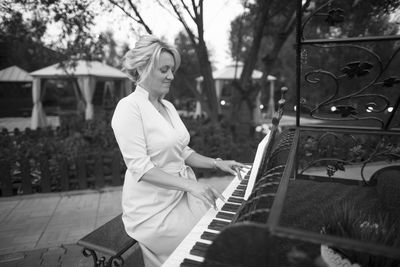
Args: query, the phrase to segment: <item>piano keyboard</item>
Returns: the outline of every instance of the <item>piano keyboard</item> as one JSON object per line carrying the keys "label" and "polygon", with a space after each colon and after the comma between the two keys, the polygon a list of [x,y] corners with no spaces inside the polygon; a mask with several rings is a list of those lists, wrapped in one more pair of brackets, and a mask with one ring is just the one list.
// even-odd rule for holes
{"label": "piano keyboard", "polygon": [[[250,175],[249,170],[245,170],[235,177],[222,194],[226,198],[226,203],[219,199],[216,202],[217,210],[211,208],[200,220],[191,231],[170,256],[163,265],[165,267],[169,267],[180,266],[184,267],[195,266],[200,266],[204,259],[207,248],[212,244],[212,240],[227,226],[228,226],[234,217],[242,202],[246,200],[245,196],[248,195],[247,191],[252,188],[248,187]],[[245,177],[242,180],[241,177]]]}
{"label": "piano keyboard", "polygon": [[270,143],[271,131],[269,131],[258,146],[251,170],[249,169],[240,171],[222,194],[226,200],[226,203],[219,199],[216,202],[217,210],[211,208],[199,221],[191,231],[174,251],[163,265],[165,267],[183,266],[182,267],[200,266],[204,259],[208,247],[212,244],[212,240],[227,226],[228,226],[237,215],[237,211],[241,208],[241,204],[248,199],[252,192],[261,165],[265,150]]}

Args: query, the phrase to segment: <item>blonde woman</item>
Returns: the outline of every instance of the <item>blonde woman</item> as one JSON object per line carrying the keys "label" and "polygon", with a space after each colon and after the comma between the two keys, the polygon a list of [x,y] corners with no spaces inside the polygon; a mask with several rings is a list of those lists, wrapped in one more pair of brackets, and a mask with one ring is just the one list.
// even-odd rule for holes
{"label": "blonde woman", "polygon": [[123,220],[126,231],[131,237],[138,241],[142,249],[146,267],[151,266],[159,266],[163,263],[209,208],[215,206],[216,198],[224,198],[218,191],[207,185],[197,182],[194,172],[189,166],[204,168],[217,168],[235,175],[235,169],[246,166],[235,161],[218,160],[200,155],[187,146],[191,137],[173,105],[163,98],[169,91],[174,75],[180,64],[180,56],[176,49],[170,45],[153,36],[143,36],[137,42],[134,49],[130,50],[124,57],[124,67],[136,84],[135,91],[119,101],[114,113],[111,124],[117,141],[127,167],[122,194]]}

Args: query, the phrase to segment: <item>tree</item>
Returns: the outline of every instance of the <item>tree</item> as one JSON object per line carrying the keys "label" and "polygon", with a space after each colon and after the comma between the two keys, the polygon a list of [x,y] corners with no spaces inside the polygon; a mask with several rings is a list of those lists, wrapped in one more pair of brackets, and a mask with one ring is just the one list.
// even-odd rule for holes
{"label": "tree", "polygon": [[[259,0],[252,4],[244,2],[245,9],[245,13],[234,20],[231,25],[231,29],[230,46],[233,57],[244,61],[244,68],[240,80],[236,81],[233,86],[238,96],[232,110],[232,117],[237,117],[237,111],[242,106],[242,102],[245,102],[250,110],[253,109],[251,97],[255,96],[254,87],[248,86],[252,72],[255,66],[262,67],[264,75],[263,79],[264,83],[267,74],[280,75],[283,71],[282,67],[286,66],[289,59],[284,57],[292,56],[292,65],[290,71],[294,72],[293,65],[295,63],[293,52],[289,53],[281,53],[282,49],[288,50],[293,48],[294,40],[296,1],[279,0]],[[333,6],[341,6],[348,11],[348,19],[344,25],[341,34],[344,36],[357,36],[360,34],[366,34],[361,29],[374,32],[390,31],[393,27],[382,21],[379,17],[384,17],[388,18],[388,14],[393,13],[400,5],[399,1],[386,0],[382,1],[377,0],[357,1],[337,0],[339,1],[331,1]],[[331,34],[336,30],[330,25],[326,24],[323,30],[320,22],[309,27],[314,38],[327,38],[326,33]],[[306,0],[302,6],[302,13],[308,15],[321,5],[327,2],[323,0]],[[293,44],[285,44],[289,38]],[[365,28],[359,26],[366,25]],[[240,27],[242,29],[239,35]]]}
{"label": "tree", "polygon": [[55,63],[55,59],[59,56],[56,52],[46,47],[45,46],[42,39],[47,27],[47,20],[39,16],[36,16],[28,20],[24,20],[21,12],[14,10],[7,9],[1,5],[2,14],[0,28],[1,57],[0,64],[0,69],[8,67],[12,65],[17,65],[28,71],[32,71],[45,66]]}
{"label": "tree", "polygon": [[[207,112],[213,124],[218,124],[219,105],[217,100],[213,76],[212,75],[212,68],[206,43],[204,39],[203,6],[203,0],[198,0],[197,3],[193,0],[189,2],[184,0],[176,1],[171,0],[165,1],[157,0],[158,4],[178,19],[184,28],[191,43],[196,52],[196,56],[200,67],[200,72],[203,77],[203,84],[202,103],[207,102]],[[130,18],[144,27],[149,34],[152,34],[152,31],[141,15],[137,4],[130,0],[109,0],[111,4],[120,9]],[[194,29],[188,25],[195,24]]]}
{"label": "tree", "polygon": [[196,56],[196,52],[192,44],[187,35],[184,31],[180,31],[176,37],[174,43],[179,52],[181,56],[181,65],[176,74],[174,80],[173,85],[174,89],[170,92],[178,98],[186,97],[197,98],[201,99],[201,95],[199,93],[196,89],[196,83],[195,78],[200,76],[199,64]]}
{"label": "tree", "polygon": [[[247,122],[252,122],[255,127],[252,110],[255,108],[254,101],[260,90],[265,86],[267,75],[270,74],[277,55],[295,26],[295,13],[296,1],[284,0],[259,0],[251,4],[244,0],[245,13],[238,17],[231,25],[231,54],[237,59],[244,59],[244,65],[240,78],[232,83],[233,96],[232,99],[231,118],[232,128],[237,128],[239,121],[233,119],[238,117],[240,111],[242,115],[242,121]],[[252,83],[251,76],[256,65],[263,66],[263,74],[261,86],[256,86]],[[265,51],[265,47],[272,51],[268,55],[263,56],[260,62],[261,51]],[[310,2],[306,1],[305,6]]]}

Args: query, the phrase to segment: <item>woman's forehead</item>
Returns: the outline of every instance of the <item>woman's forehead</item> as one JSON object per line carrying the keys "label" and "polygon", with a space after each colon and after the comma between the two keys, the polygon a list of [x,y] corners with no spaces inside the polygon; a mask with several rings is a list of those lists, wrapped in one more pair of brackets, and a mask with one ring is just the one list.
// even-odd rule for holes
{"label": "woman's forehead", "polygon": [[173,55],[171,53],[162,51],[164,52],[161,52],[160,57],[158,63],[159,66],[168,66],[173,67],[175,65],[175,61]]}

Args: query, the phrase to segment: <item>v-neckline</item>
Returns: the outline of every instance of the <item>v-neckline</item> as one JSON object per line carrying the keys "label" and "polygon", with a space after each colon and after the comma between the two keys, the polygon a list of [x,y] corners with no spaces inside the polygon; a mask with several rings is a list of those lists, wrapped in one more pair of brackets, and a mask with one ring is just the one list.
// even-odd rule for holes
{"label": "v-neckline", "polygon": [[149,101],[151,105],[152,105],[154,109],[162,118],[172,129],[176,129],[175,128],[171,114],[168,107],[167,108],[167,104],[166,106],[162,100],[161,101],[162,106],[163,104],[164,110],[165,110],[170,121],[168,121],[168,119],[164,117],[162,113],[158,111],[156,107]]}

